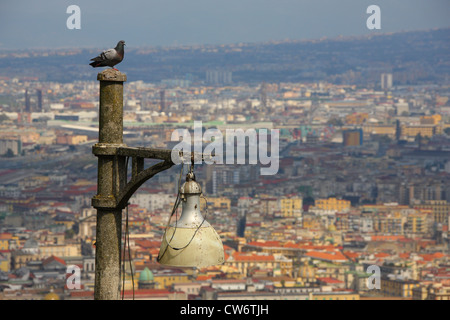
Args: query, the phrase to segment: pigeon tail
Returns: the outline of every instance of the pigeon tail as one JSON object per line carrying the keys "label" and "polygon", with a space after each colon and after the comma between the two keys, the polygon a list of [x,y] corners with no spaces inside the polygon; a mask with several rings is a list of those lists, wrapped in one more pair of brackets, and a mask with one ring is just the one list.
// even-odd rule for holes
{"label": "pigeon tail", "polygon": [[95,61],[89,64],[90,65],[94,68],[98,67],[99,62]]}

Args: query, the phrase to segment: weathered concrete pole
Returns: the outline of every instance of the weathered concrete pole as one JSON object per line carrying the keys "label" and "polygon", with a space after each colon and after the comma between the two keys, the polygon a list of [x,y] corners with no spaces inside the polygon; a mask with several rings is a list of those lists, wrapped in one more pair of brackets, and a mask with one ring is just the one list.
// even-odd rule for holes
{"label": "weathered concrete pole", "polygon": [[[92,199],[92,206],[97,209],[96,242],[95,273],[95,281],[94,300],[116,300],[120,298],[121,239],[122,232],[122,211],[127,205],[129,199],[136,190],[146,181],[150,179],[156,174],[168,169],[174,165],[171,158],[172,150],[166,150],[147,148],[137,148],[127,147],[123,142],[123,83],[127,80],[125,75],[112,69],[107,69],[97,75],[100,85],[99,130],[99,142],[92,147],[93,154],[98,157],[98,170],[97,193]],[[144,170],[144,159],[156,159],[162,161]],[[127,157],[132,161],[131,179],[127,182]],[[204,160],[204,154],[198,155]],[[195,153],[190,157],[194,159]]]}
{"label": "weathered concrete pole", "polygon": [[[120,276],[121,254],[122,212],[122,208],[117,207],[115,198],[126,182],[125,157],[111,155],[107,154],[95,154],[98,158],[98,175],[97,194],[92,200],[92,204],[97,210],[96,241],[95,274],[95,283],[94,300],[115,300],[120,298]],[[99,128],[99,142],[93,147],[99,149],[124,146],[123,141],[123,84],[126,80],[126,75],[112,69],[107,69],[97,75],[100,85]]]}

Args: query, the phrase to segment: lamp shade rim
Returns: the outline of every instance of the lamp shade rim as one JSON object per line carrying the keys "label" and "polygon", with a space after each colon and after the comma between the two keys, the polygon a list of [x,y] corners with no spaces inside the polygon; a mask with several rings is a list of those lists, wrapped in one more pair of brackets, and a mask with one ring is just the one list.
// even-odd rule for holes
{"label": "lamp shade rim", "polygon": [[219,236],[212,226],[210,225],[206,227],[196,228],[180,228],[168,227],[163,236],[158,261],[162,265],[181,267],[206,267],[214,265],[219,265],[224,263],[224,251],[222,242]]}

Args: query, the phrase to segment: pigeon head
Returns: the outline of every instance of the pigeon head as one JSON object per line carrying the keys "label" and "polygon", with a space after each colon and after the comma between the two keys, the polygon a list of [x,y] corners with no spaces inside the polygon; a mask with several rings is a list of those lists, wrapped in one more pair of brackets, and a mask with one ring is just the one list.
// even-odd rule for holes
{"label": "pigeon head", "polygon": [[122,40],[118,42],[116,48],[116,49],[120,48],[120,49],[124,47],[125,46],[125,42],[126,41]]}

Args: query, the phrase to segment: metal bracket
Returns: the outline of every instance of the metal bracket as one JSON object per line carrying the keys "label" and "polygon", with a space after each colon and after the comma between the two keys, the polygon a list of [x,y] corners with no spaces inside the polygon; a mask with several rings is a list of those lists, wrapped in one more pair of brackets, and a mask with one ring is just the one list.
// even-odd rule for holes
{"label": "metal bracket", "polygon": [[[117,172],[115,188],[113,194],[105,196],[101,195],[95,196],[92,200],[92,206],[97,208],[112,209],[124,209],[133,193],[145,182],[160,172],[166,170],[176,164],[171,159],[172,150],[162,149],[126,147],[126,145],[108,144],[97,143],[92,149],[94,156],[101,157],[111,158],[113,162],[113,172]],[[204,154],[190,153],[185,158],[193,160],[196,159],[212,159],[213,155],[205,156]],[[154,159],[162,161],[144,170],[144,159]],[[126,182],[127,172],[126,158],[131,159],[131,179]],[[183,157],[181,150],[178,156]]]}

